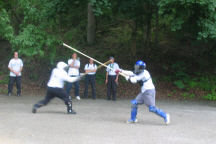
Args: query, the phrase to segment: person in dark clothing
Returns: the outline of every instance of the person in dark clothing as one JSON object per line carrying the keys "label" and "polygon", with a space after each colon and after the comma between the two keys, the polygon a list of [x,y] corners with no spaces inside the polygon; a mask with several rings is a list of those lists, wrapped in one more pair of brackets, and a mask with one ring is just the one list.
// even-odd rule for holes
{"label": "person in dark clothing", "polygon": [[[117,90],[118,78],[119,75],[114,72],[116,71],[111,70],[108,68],[105,70],[107,71],[106,76],[106,81],[105,81],[107,85],[107,100],[111,100],[111,90],[113,90],[113,101],[116,101],[116,94]],[[114,57],[110,57],[111,62],[112,61],[108,66],[115,70],[118,70],[119,69],[119,65],[118,64],[114,62]]]}
{"label": "person in dark clothing", "polygon": [[21,92],[21,72],[23,67],[23,63],[21,59],[18,58],[18,52],[14,52],[14,58],[10,60],[8,67],[10,71],[10,75],[8,87],[8,96],[11,96],[13,90],[13,86],[14,82],[16,82],[17,90],[17,96],[20,96]]}
{"label": "person in dark clothing", "polygon": [[97,65],[92,62],[94,62],[93,59],[90,59],[89,62],[89,64],[86,64],[84,69],[85,71],[85,73],[89,73],[85,75],[85,86],[84,95],[84,99],[87,99],[88,97],[88,89],[89,83],[91,84],[92,92],[92,99],[96,99],[96,95],[95,84],[95,74],[97,70]]}

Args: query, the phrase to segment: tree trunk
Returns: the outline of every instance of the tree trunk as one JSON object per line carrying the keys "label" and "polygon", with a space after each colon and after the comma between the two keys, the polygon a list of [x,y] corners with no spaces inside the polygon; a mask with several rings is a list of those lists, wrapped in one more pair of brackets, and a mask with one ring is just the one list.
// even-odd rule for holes
{"label": "tree trunk", "polygon": [[96,27],[95,22],[95,15],[93,14],[92,7],[90,3],[88,3],[88,11],[87,18],[88,16],[87,29],[87,43],[93,43],[95,40],[96,35],[95,30]]}
{"label": "tree trunk", "polygon": [[132,27],[131,42],[131,49],[132,55],[130,61],[130,62],[134,61],[132,60],[135,59],[136,55],[136,44],[137,30],[137,25],[135,21],[133,21],[132,23]]}
{"label": "tree trunk", "polygon": [[150,40],[151,30],[151,22],[152,16],[152,12],[151,7],[150,9],[147,22],[147,36],[146,40],[147,52],[147,56],[148,56],[150,44],[151,38]]}
{"label": "tree trunk", "polygon": [[157,10],[156,17],[156,26],[155,39],[155,47],[158,48],[158,41],[159,43],[158,39],[158,35],[159,21],[159,14]]}
{"label": "tree trunk", "polygon": [[144,52],[145,41],[144,40],[145,38],[144,34],[145,34],[144,30],[145,32],[144,26],[143,24],[143,28],[141,37],[142,41],[141,53],[143,56]]}

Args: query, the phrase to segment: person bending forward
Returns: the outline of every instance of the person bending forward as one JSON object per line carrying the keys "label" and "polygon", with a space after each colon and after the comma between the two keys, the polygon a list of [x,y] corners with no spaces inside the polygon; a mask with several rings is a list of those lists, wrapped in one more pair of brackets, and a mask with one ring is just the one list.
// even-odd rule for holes
{"label": "person bending forward", "polygon": [[72,110],[72,103],[69,98],[69,95],[63,89],[64,85],[64,81],[70,82],[74,82],[82,79],[80,78],[82,77],[71,77],[68,75],[67,74],[66,70],[68,67],[68,65],[66,63],[62,62],[58,62],[57,66],[58,67],[53,69],[50,79],[47,85],[48,86],[47,93],[44,100],[40,101],[33,106],[32,112],[35,113],[37,109],[48,104],[50,100],[54,98],[55,97],[57,97],[63,100],[65,103],[67,107],[67,110],[68,114],[76,114],[76,112]]}

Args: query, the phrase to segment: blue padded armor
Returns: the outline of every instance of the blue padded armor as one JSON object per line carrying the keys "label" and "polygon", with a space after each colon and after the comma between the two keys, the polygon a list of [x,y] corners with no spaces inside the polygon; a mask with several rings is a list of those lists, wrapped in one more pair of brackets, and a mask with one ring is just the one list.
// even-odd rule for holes
{"label": "blue padded armor", "polygon": [[137,107],[137,101],[135,99],[131,101],[131,118],[134,122],[135,121],[137,114],[138,105]]}
{"label": "blue padded armor", "polygon": [[151,105],[149,107],[149,111],[152,112],[156,113],[158,115],[164,118],[166,118],[166,113],[161,110],[162,109],[157,109],[157,108]]}

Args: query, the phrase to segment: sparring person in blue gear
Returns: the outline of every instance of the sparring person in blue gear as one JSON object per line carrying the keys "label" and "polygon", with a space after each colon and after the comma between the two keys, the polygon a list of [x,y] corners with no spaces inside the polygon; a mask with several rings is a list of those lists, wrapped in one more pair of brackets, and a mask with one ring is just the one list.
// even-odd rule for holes
{"label": "sparring person in blue gear", "polygon": [[58,62],[57,67],[52,70],[52,73],[49,81],[47,85],[48,86],[47,93],[44,100],[40,101],[33,106],[32,112],[35,113],[37,109],[48,104],[50,100],[54,98],[54,97],[58,97],[58,98],[63,100],[65,103],[67,107],[67,110],[68,114],[76,114],[76,112],[72,110],[72,103],[70,99],[69,100],[69,95],[63,89],[64,85],[64,81],[71,82],[73,82],[78,81],[82,79],[82,77],[71,77],[67,74],[66,69],[67,71],[68,66],[66,63],[62,62]]}
{"label": "sparring person in blue gear", "polygon": [[120,72],[126,75],[127,75],[126,78],[127,82],[129,80],[133,83],[139,83],[141,87],[141,91],[134,100],[131,101],[131,117],[132,118],[128,119],[127,123],[132,123],[137,122],[137,113],[138,105],[145,103],[148,108],[149,106],[149,111],[154,113],[158,115],[163,118],[164,118],[165,123],[168,124],[170,123],[170,116],[169,114],[164,112],[160,109],[156,107],[155,106],[155,87],[152,81],[152,79],[148,71],[146,69],[145,71],[146,64],[142,61],[140,60],[136,62],[135,67],[134,65],[135,70],[134,72],[130,71],[122,70],[117,70],[114,72],[118,73]]}

